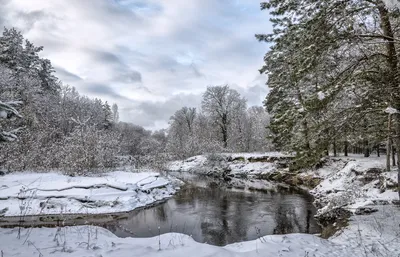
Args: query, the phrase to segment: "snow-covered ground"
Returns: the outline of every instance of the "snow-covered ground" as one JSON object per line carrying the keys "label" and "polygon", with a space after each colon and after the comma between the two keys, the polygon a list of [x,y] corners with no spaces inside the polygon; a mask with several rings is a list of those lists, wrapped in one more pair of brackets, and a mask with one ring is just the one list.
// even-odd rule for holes
{"label": "snow-covered ground", "polygon": [[276,235],[262,237],[256,240],[228,245],[224,247],[219,247],[195,242],[191,237],[183,234],[170,233],[150,238],[118,238],[110,232],[102,228],[90,226],[82,226],[78,227],[21,229],[19,233],[18,228],[12,229],[0,229],[0,235],[1,241],[0,250],[4,256],[27,256],[88,257],[129,257],[133,256],[150,257],[160,256],[165,257],[208,257],[213,256],[217,257],[232,256],[254,257],[258,256],[285,257],[327,257],[396,256],[400,253],[400,249],[393,244],[388,246],[383,255],[368,255],[367,245],[360,247],[356,244],[345,244],[341,242],[337,243],[322,239],[316,236],[304,234]]}
{"label": "snow-covered ground", "polygon": [[18,216],[52,214],[72,214],[83,213],[93,214],[123,212],[132,210],[172,196],[176,190],[171,181],[154,172],[148,172],[136,173],[116,171],[104,174],[102,176],[84,177],[80,176],[72,177],[67,176],[57,173],[17,173],[0,176],[0,216]]}
{"label": "snow-covered ground", "polygon": [[[0,229],[0,250],[4,256],[97,256],[123,257],[132,256],[191,256],[195,257],[210,256],[296,256],[300,257],[335,256],[347,257],[388,256],[400,256],[400,207],[392,204],[399,197],[395,190],[397,177],[396,171],[384,172],[385,158],[352,156],[329,158],[323,167],[315,170],[309,170],[296,175],[318,178],[321,182],[317,187],[310,191],[315,197],[319,215],[340,207],[356,214],[360,207],[370,207],[375,212],[365,215],[353,215],[349,218],[347,227],[343,227],[327,240],[314,235],[298,234],[265,236],[256,240],[219,247],[195,242],[190,236],[172,233],[162,235],[152,238],[118,238],[110,232],[102,228],[90,226],[56,228]],[[29,214],[35,213],[100,212],[112,212],[133,209],[169,196],[176,191],[169,180],[159,177],[157,173],[133,173],[113,172],[100,177],[66,177],[55,173],[43,174],[17,174],[0,177],[1,209],[6,204],[12,206],[4,215],[20,215],[21,211],[21,196],[30,196],[25,199],[32,199],[22,206],[28,206]],[[248,175],[288,171],[278,166],[280,159],[268,158],[285,156],[274,156],[233,154],[229,154],[228,169]],[[202,156],[195,156],[184,161],[170,163],[169,169],[181,172],[213,172],[209,165],[209,158]]]}
{"label": "snow-covered ground", "polygon": [[323,180],[317,187],[310,191],[316,199],[319,205],[325,206],[318,211],[321,213],[337,206],[343,207],[354,213],[359,207],[371,206],[383,204],[390,204],[398,200],[399,196],[397,192],[397,171],[393,170],[389,172],[385,172],[385,157],[372,157],[366,158],[359,156],[352,156],[348,157],[343,157],[331,158],[325,166],[315,171],[308,171],[302,175],[312,175],[320,178]]}
{"label": "snow-covered ground", "polygon": [[202,155],[191,157],[182,161],[174,161],[169,163],[168,168],[170,171],[189,172],[201,174],[221,173],[225,170],[229,170],[229,174],[236,176],[244,175],[249,176],[262,175],[271,173],[277,171],[277,165],[280,161],[291,157],[290,155],[277,152],[270,152],[266,153],[228,153],[212,155],[208,156]]}
{"label": "snow-covered ground", "polygon": [[[334,219],[338,217],[335,210],[342,209],[352,214],[347,222],[347,226],[341,227],[337,224],[329,241],[345,245],[353,249],[354,253],[346,256],[399,256],[400,242],[400,207],[393,204],[398,202],[399,196],[397,190],[397,175],[396,166],[393,171],[385,172],[385,156],[366,158],[360,155],[351,155],[347,157],[329,157],[321,168],[308,170],[297,174],[289,174],[309,179],[313,178],[321,182],[309,192],[315,197],[315,201],[320,217],[332,213]],[[274,173],[279,172],[284,173],[288,170],[278,166],[279,160],[271,158],[272,161],[265,161],[269,153],[256,156],[265,160],[257,162],[251,154],[231,154],[229,161],[222,162],[232,173],[249,175]],[[189,172],[209,174],[219,169],[213,170],[207,157],[203,156],[195,156],[184,161],[171,163],[170,169],[182,172]],[[315,256],[311,254],[302,256]]]}

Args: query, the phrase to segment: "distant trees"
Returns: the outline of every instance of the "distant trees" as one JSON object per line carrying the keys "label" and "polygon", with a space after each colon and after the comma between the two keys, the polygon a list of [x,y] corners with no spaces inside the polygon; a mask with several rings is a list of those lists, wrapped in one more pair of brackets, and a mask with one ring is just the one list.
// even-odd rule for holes
{"label": "distant trees", "polygon": [[118,105],[80,95],[75,88],[64,84],[54,75],[54,70],[50,61],[39,57],[43,47],[37,47],[23,38],[20,32],[14,29],[5,29],[0,39],[0,141],[10,141],[6,144],[1,144],[0,153],[0,168],[10,171],[60,169],[72,175],[113,168],[119,165],[142,167],[162,168],[165,161],[174,158],[184,158],[192,155],[218,151],[260,151],[268,148],[265,126],[268,122],[268,114],[258,106],[247,109],[246,100],[236,91],[226,86],[208,87],[203,96],[202,109],[183,107],[172,116],[168,130],[161,130],[153,132],[146,130],[142,127],[119,121]]}
{"label": "distant trees", "polygon": [[[75,88],[62,84],[54,74],[54,70],[50,61],[39,56],[42,47],[37,47],[23,38],[20,32],[14,29],[5,29],[0,39],[0,141],[11,141],[7,144],[0,144],[0,168],[11,171],[28,169],[36,170],[60,169],[71,174],[83,173],[112,168],[121,163],[119,156],[125,156],[138,167],[152,164],[154,160],[161,160],[161,156],[165,150],[166,142],[165,133],[153,133],[133,124],[119,122],[119,116],[117,103],[112,105],[99,99],[91,99],[78,93]],[[10,122],[15,117],[21,117]]]}
{"label": "distant trees", "polygon": [[252,107],[247,110],[246,100],[235,90],[230,88],[227,84],[223,86],[209,86],[203,95],[202,106],[202,112],[198,112],[195,108],[184,107],[177,111],[170,119],[170,126],[168,132],[168,140],[167,149],[177,157],[182,158],[199,154],[211,152],[236,151],[260,151],[267,150],[269,146],[267,139],[267,135],[268,115],[262,107]]}
{"label": "distant trees", "polygon": [[240,117],[244,112],[246,108],[246,100],[240,96],[240,95],[236,90],[230,89],[228,85],[223,86],[218,86],[208,87],[206,91],[203,95],[202,108],[205,113],[209,115],[215,125],[219,128],[224,148],[228,148],[228,140],[230,131],[230,127],[235,119],[240,120]]}

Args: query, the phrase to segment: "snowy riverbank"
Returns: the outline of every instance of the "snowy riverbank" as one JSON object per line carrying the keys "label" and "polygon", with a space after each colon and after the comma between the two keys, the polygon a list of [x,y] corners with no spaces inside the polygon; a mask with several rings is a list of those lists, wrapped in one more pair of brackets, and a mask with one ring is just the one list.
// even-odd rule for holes
{"label": "snowy riverbank", "polygon": [[183,172],[191,172],[191,173],[208,175],[217,176],[221,175],[225,172],[234,177],[240,177],[244,176],[251,177],[263,175],[272,173],[276,171],[280,168],[284,168],[287,164],[287,160],[293,156],[287,154],[283,154],[279,152],[270,152],[268,153],[233,153],[215,154],[194,156],[182,161],[174,161],[169,163],[168,168],[170,171]]}
{"label": "snowy riverbank", "polygon": [[88,214],[113,213],[130,211],[170,197],[175,193],[176,189],[169,180],[154,172],[133,173],[116,171],[104,174],[100,176],[85,177],[81,176],[72,177],[63,175],[58,173],[17,173],[5,175],[0,177],[0,216],[19,216],[53,214],[75,214],[79,213]]}
{"label": "snowy riverbank", "polygon": [[[257,177],[265,178],[273,183],[275,182],[284,183],[309,191],[315,198],[315,205],[318,209],[317,217],[320,222],[324,224],[324,236],[329,237],[329,241],[347,245],[358,249],[362,249],[363,253],[355,254],[348,256],[398,256],[394,249],[400,249],[400,209],[398,205],[397,178],[397,171],[385,171],[385,156],[364,158],[360,155],[352,155],[348,157],[331,157],[322,162],[319,168],[293,172],[289,171],[282,162],[286,156],[273,153],[265,153],[254,156],[237,154],[229,156],[215,165],[206,156],[195,156],[184,161],[171,163],[170,169],[177,171],[199,173],[214,176],[214,173],[221,174],[225,171],[235,177],[239,174],[244,175],[248,178]],[[241,173],[236,172],[236,167],[241,167]],[[275,158],[277,155],[284,158]]]}
{"label": "snowy riverbank", "polygon": [[[375,256],[366,254],[365,249],[356,244],[348,244],[344,242],[332,242],[312,235],[302,234],[279,235],[267,236],[251,241],[232,244],[224,247],[219,247],[195,242],[191,237],[183,234],[170,233],[150,238],[119,238],[103,228],[88,226],[78,227],[22,229],[19,234],[18,229],[0,229],[0,236],[2,244],[0,248],[4,256],[47,256],[70,257],[80,256],[95,257],[126,257],[130,256],[153,257],[157,256],[170,257],[181,257],[194,256],[198,257],[215,256],[221,257],[228,256],[246,257],[259,256],[302,257],[342,257]],[[392,243],[382,256],[398,256],[400,250]],[[16,238],[20,234],[20,239]],[[380,250],[379,246],[376,250]]]}
{"label": "snowy riverbank", "polygon": [[[375,157],[365,158],[358,156],[331,158],[326,160],[321,168],[293,173],[289,172],[281,162],[285,156],[274,154],[270,157],[264,154],[254,155],[235,154],[227,157],[230,163],[229,171],[234,172],[236,167],[243,167],[241,175],[234,175],[238,180],[244,173],[249,180],[256,174],[260,174],[272,180],[266,183],[273,183],[287,176],[291,178],[290,183],[312,179],[318,182],[318,186],[309,191],[315,197],[318,214],[327,217],[334,217],[327,221],[337,227],[331,231],[329,239],[323,239],[315,235],[301,234],[277,235],[266,236],[252,241],[242,242],[220,247],[195,242],[191,237],[183,234],[170,233],[150,238],[119,238],[103,228],[92,226],[49,228],[10,229],[0,228],[0,241],[4,243],[0,247],[5,256],[71,256],[115,257],[140,256],[146,257],[163,256],[185,256],[192,255],[196,257],[211,256],[280,256],[284,257],[327,256],[353,257],[382,256],[400,256],[400,208],[395,205],[398,195],[396,191],[396,171],[384,172],[384,157],[379,158]],[[172,195],[175,191],[170,181],[161,177],[156,173],[135,173],[113,172],[100,177],[66,177],[55,173],[43,174],[17,174],[0,177],[3,186],[1,203],[9,201],[15,205],[6,215],[18,215],[20,203],[18,196],[23,185],[22,195],[35,191],[34,200],[29,202],[31,212],[59,213],[61,209],[64,213],[81,211],[87,213],[110,212],[137,208]],[[207,157],[197,156],[181,162],[172,163],[171,167],[184,173],[195,172],[199,166],[199,171],[210,175]],[[350,214],[340,226],[335,218],[339,218],[337,210],[343,210]],[[113,205],[117,197],[120,204]],[[221,172],[216,164],[214,171]],[[85,205],[96,203],[94,208]],[[224,170],[227,167],[223,160]],[[68,205],[69,210],[64,209]],[[305,188],[303,183],[300,187]]]}

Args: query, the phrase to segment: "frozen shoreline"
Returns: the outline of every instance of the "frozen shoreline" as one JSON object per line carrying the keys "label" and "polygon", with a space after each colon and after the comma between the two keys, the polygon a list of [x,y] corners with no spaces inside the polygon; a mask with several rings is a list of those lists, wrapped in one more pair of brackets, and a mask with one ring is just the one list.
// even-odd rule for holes
{"label": "frozen shoreline", "polygon": [[167,179],[154,172],[149,172],[135,173],[116,171],[94,177],[71,177],[56,173],[19,173],[11,174],[0,177],[0,216],[26,216],[52,214],[54,215],[75,214],[96,214],[126,212],[139,208],[170,197],[176,192],[176,187]]}
{"label": "frozen shoreline", "polygon": [[[157,256],[170,257],[183,257],[192,256],[201,257],[216,256],[220,257],[229,256],[245,257],[266,256],[297,257],[313,256],[318,257],[344,257],[363,256],[364,249],[339,243],[335,243],[312,235],[303,234],[276,235],[261,237],[256,240],[231,244],[223,247],[219,247],[195,242],[191,237],[183,234],[171,233],[161,235],[150,238],[119,238],[103,228],[91,226],[81,226],[79,227],[47,228],[21,229],[20,234],[20,239],[17,239],[19,233],[18,229],[0,229],[0,238],[4,244],[0,248],[6,256],[56,256],[65,257],[69,256],[106,257],[126,257],[134,256],[153,257]],[[394,255],[398,250],[394,249]]]}
{"label": "frozen shoreline", "polygon": [[[337,208],[342,208],[353,214],[348,220],[347,226],[341,227],[326,240],[317,236],[305,234],[273,235],[246,242],[242,242],[220,247],[197,243],[188,235],[170,233],[150,238],[118,238],[110,232],[100,227],[86,226],[55,228],[21,229],[21,239],[17,239],[18,229],[0,229],[0,240],[6,244],[0,248],[6,256],[17,255],[21,256],[50,255],[55,252],[57,256],[107,256],[114,257],[142,256],[146,257],[163,256],[236,256],[280,256],[284,257],[325,256],[351,257],[356,256],[398,256],[400,252],[400,208],[390,203],[397,200],[398,194],[393,190],[395,172],[384,172],[384,158],[352,156],[328,159],[322,168],[302,172],[296,175],[300,177],[313,177],[320,181],[319,185],[309,192],[315,197],[321,215],[331,212]],[[175,190],[169,180],[165,181],[156,174],[145,173],[130,180],[136,183],[118,184],[119,179],[112,175],[99,181],[91,181],[91,185],[103,185],[93,190],[105,190],[104,194],[111,199],[115,196],[108,191],[126,192],[125,188],[140,195],[157,190],[167,190],[160,197],[169,197]],[[244,160],[237,160],[232,167],[248,167],[243,169],[246,174],[273,174],[277,172],[287,172],[287,169],[277,168],[274,162],[251,162],[248,155]],[[204,165],[205,156],[193,158],[187,162],[180,162],[186,170],[180,172],[193,171],[197,165]],[[371,214],[361,215],[353,215],[361,208],[369,208],[374,210]],[[150,202],[150,198],[143,198],[142,204]],[[151,194],[154,200],[159,194]],[[58,188],[67,189],[65,184]],[[41,189],[55,189],[48,187],[41,187]],[[17,186],[12,192],[17,193]],[[235,158],[244,157],[237,154]],[[43,190],[41,192],[55,192]],[[109,206],[101,208],[115,208]]]}

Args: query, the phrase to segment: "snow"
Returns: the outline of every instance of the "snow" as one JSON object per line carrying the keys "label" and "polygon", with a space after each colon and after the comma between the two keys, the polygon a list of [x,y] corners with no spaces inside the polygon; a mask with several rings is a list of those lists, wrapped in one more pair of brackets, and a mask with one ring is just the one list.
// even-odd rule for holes
{"label": "snow", "polygon": [[91,177],[71,177],[56,173],[20,173],[10,174],[0,177],[0,211],[5,209],[3,216],[35,215],[48,214],[67,214],[88,213],[93,214],[123,212],[132,210],[172,196],[176,191],[170,180],[160,177],[158,173],[152,172],[133,173],[127,172],[117,171],[104,174],[103,176]]}
{"label": "snow", "polygon": [[[219,247],[195,242],[190,236],[174,233],[163,234],[152,238],[118,238],[110,232],[100,227],[88,226],[81,226],[77,227],[51,228],[40,228],[20,229],[20,239],[18,239],[18,229],[0,229],[0,238],[2,243],[0,249],[5,256],[43,256],[72,257],[76,256],[97,257],[103,256],[112,257],[128,257],[132,256],[151,257],[161,256],[166,257],[185,257],[190,256],[197,257],[216,256],[221,257],[228,256],[245,257],[266,256],[299,257],[311,256],[320,257],[345,257],[362,256],[364,250],[352,245],[332,242],[312,235],[301,234],[279,235],[274,235],[262,237],[256,240],[228,245],[224,247]],[[395,257],[399,249],[389,248]]]}
{"label": "snow", "polygon": [[4,118],[3,119],[7,118],[7,112],[3,110],[0,110],[0,118]]}
{"label": "snow", "polygon": [[317,93],[318,99],[322,101],[324,98],[325,100],[325,94],[322,92],[320,91]]}
{"label": "snow", "polygon": [[388,107],[383,111],[386,113],[391,114],[395,114],[400,112],[396,109],[392,107]]}
{"label": "snow", "polygon": [[400,7],[400,1],[398,0],[384,0],[385,4],[390,8],[396,8]]}
{"label": "snow", "polygon": [[[211,172],[220,172],[222,168],[228,169],[232,175],[246,175],[250,176],[267,174],[277,171],[276,160],[266,160],[269,158],[291,158],[293,155],[277,152],[269,152],[265,153],[226,153],[216,154],[224,158],[221,162],[215,161],[217,162],[208,161],[205,155],[194,156],[182,161],[174,161],[169,163],[168,170],[173,171],[186,172],[190,172],[202,174],[208,174]],[[262,158],[267,161],[251,161],[251,158]]]}
{"label": "snow", "polygon": [[[52,228],[37,228],[21,229],[21,238],[17,240],[18,228],[8,229],[0,228],[0,249],[5,256],[91,256],[95,257],[106,256],[110,257],[141,256],[145,257],[166,256],[182,257],[191,256],[195,257],[218,256],[280,256],[284,257],[327,256],[351,257],[356,256],[400,256],[400,207],[390,204],[399,197],[393,190],[397,177],[396,170],[385,172],[385,157],[373,157],[365,158],[358,155],[347,157],[330,157],[322,168],[305,171],[299,175],[318,177],[322,182],[310,192],[321,205],[318,213],[326,212],[338,206],[345,208],[354,213],[358,208],[368,206],[378,211],[368,215],[352,215],[346,227],[342,228],[334,235],[327,240],[314,235],[303,234],[273,235],[262,237],[256,240],[236,243],[222,247],[213,246],[196,242],[188,235],[170,233],[150,238],[119,238],[103,228],[91,226]],[[39,174],[29,173],[11,174],[0,178],[1,209],[8,205],[12,205],[5,215],[19,215],[21,203],[17,196],[33,196],[33,200],[29,202],[29,213],[49,213],[88,212],[92,213],[128,210],[168,197],[175,192],[170,178],[161,178],[158,173],[150,172],[142,173],[112,172],[100,177],[69,177],[56,173]],[[231,158],[240,158],[240,160],[227,162],[233,172],[242,172],[249,175],[255,173],[270,172],[276,169],[276,162],[250,162],[249,158],[263,158],[267,155],[261,154],[223,154]],[[178,171],[182,175],[191,176],[191,172],[181,172],[198,170],[199,166],[208,169],[207,156],[196,156],[186,160],[170,163],[169,169]],[[250,178],[254,188],[263,188],[270,186],[270,182],[264,184]],[[64,209],[59,207],[39,209],[40,203],[45,201],[50,206],[64,205]],[[97,204],[93,209],[83,205],[91,201]],[[251,187],[244,183],[242,187]],[[275,154],[280,157],[288,156]]]}
{"label": "snow", "polygon": [[318,174],[323,180],[317,187],[310,191],[319,202],[326,206],[318,211],[320,213],[327,211],[335,206],[343,206],[354,213],[359,207],[374,205],[374,202],[382,202],[391,203],[398,198],[398,193],[386,187],[391,184],[394,185],[397,180],[397,171],[384,172],[385,168],[385,156],[381,157],[372,157],[366,158],[359,156],[351,156],[349,157],[331,158],[329,165],[315,171],[310,171],[309,174]]}

